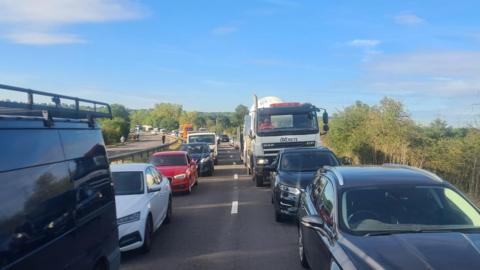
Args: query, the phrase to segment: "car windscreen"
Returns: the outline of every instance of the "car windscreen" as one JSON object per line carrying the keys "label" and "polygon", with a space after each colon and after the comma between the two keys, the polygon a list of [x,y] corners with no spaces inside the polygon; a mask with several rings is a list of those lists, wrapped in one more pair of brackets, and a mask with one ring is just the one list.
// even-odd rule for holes
{"label": "car windscreen", "polygon": [[130,172],[112,172],[112,176],[114,184],[115,195],[123,195],[144,194],[143,172],[132,171]]}
{"label": "car windscreen", "polygon": [[182,166],[187,165],[187,161],[185,155],[161,155],[157,156],[153,156],[150,161],[154,166]]}
{"label": "car windscreen", "polygon": [[216,141],[215,136],[216,135],[191,135],[190,137],[189,135],[188,142],[191,143],[202,143],[215,144]]}
{"label": "car windscreen", "polygon": [[319,151],[317,152],[313,151],[309,152],[305,151],[306,152],[287,153],[283,154],[281,158],[280,170],[285,171],[315,171],[324,166],[339,166],[338,162],[336,158],[332,153],[328,152]]}
{"label": "car windscreen", "polygon": [[268,111],[264,111],[259,113],[259,117],[257,123],[258,131],[261,133],[266,133],[278,131],[299,130],[318,130],[317,116],[315,112],[292,113],[284,114],[269,114]]}
{"label": "car windscreen", "polygon": [[350,231],[359,233],[412,232],[452,230],[459,229],[480,229],[480,213],[465,199],[456,191],[446,187],[420,186],[391,186],[386,187],[356,188],[343,192],[341,199],[341,222]]}
{"label": "car windscreen", "polygon": [[210,152],[209,147],[208,145],[204,144],[188,144],[186,145],[182,145],[182,147],[180,149],[181,151],[185,151],[191,154],[201,154],[208,153]]}

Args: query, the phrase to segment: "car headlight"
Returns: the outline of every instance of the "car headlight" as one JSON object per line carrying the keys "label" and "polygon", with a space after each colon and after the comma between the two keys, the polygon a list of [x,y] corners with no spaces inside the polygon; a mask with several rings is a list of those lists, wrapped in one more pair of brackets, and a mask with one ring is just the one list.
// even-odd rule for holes
{"label": "car headlight", "polygon": [[257,158],[257,164],[260,165],[264,165],[268,164],[268,159],[259,158],[258,160]]}
{"label": "car headlight", "polygon": [[179,175],[175,175],[174,178],[174,179],[178,180],[182,180],[186,178],[186,174],[177,174]]}
{"label": "car headlight", "polygon": [[200,161],[200,163],[204,163],[209,161],[210,159],[209,155],[208,157],[202,158]]}
{"label": "car headlight", "polygon": [[280,190],[281,190],[294,195],[299,195],[301,193],[300,189],[297,188],[284,185],[279,185]]}
{"label": "car headlight", "polygon": [[124,217],[120,218],[117,219],[117,225],[120,225],[133,222],[140,220],[140,212],[135,212],[135,213],[128,215]]}

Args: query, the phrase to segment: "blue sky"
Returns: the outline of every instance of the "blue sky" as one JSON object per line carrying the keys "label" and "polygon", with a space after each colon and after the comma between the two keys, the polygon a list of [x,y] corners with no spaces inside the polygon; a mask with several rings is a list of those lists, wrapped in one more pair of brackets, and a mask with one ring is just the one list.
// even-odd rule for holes
{"label": "blue sky", "polygon": [[296,1],[292,0],[210,1],[51,0],[0,0],[0,83],[47,90],[115,103],[121,103],[131,108],[146,108],[160,102],[182,103],[186,110],[211,111],[232,111],[237,104],[250,105],[253,92],[260,96],[275,95],[287,100],[311,102],[333,113],[359,100],[373,105],[386,95],[403,101],[415,120],[425,123],[437,117],[445,118],[453,125],[468,125],[480,111],[480,85],[480,1]]}

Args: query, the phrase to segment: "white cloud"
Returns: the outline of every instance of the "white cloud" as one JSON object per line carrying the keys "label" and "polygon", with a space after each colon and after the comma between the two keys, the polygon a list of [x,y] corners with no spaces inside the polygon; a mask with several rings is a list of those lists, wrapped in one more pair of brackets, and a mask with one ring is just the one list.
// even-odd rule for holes
{"label": "white cloud", "polygon": [[10,30],[1,34],[8,39],[17,43],[39,45],[74,43],[85,42],[82,38],[74,34],[58,32],[60,28],[73,24],[94,23],[99,23],[113,21],[136,19],[142,16],[143,12],[139,5],[135,2],[131,0],[21,0],[0,0],[0,25],[5,26],[4,29]]}
{"label": "white cloud", "polygon": [[379,40],[369,39],[356,39],[349,42],[347,43],[350,45],[356,47],[375,47],[381,43]]}
{"label": "white cloud", "polygon": [[54,33],[46,33],[36,32],[24,33],[20,32],[18,33],[13,33],[6,35],[6,38],[14,42],[19,44],[42,45],[64,44],[79,43],[85,43],[85,40],[75,35],[70,34]]}
{"label": "white cloud", "polygon": [[367,83],[372,90],[389,93],[387,92],[403,93],[406,95],[423,95],[435,97],[473,97],[480,89],[480,52],[437,52],[435,53],[415,53],[393,56],[379,58],[366,64],[367,75]]}
{"label": "white cloud", "polygon": [[403,13],[398,15],[394,17],[394,21],[398,24],[407,25],[411,25],[409,26],[422,24],[426,21],[425,20],[412,13],[408,12],[407,13]]}
{"label": "white cloud", "polygon": [[211,32],[214,35],[221,36],[223,35],[227,35],[233,33],[237,31],[237,29],[236,27],[226,26],[221,26],[223,27],[218,27],[213,29]]}

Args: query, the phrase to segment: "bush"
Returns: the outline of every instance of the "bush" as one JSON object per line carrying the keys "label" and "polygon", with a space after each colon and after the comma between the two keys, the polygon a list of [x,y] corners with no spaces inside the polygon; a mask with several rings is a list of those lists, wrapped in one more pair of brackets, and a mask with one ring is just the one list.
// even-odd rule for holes
{"label": "bush", "polygon": [[129,123],[124,119],[119,117],[115,117],[112,119],[108,119],[102,120],[100,124],[102,129],[103,136],[106,144],[108,145],[113,144],[120,142],[120,139],[123,135],[126,139],[128,137],[129,129]]}

